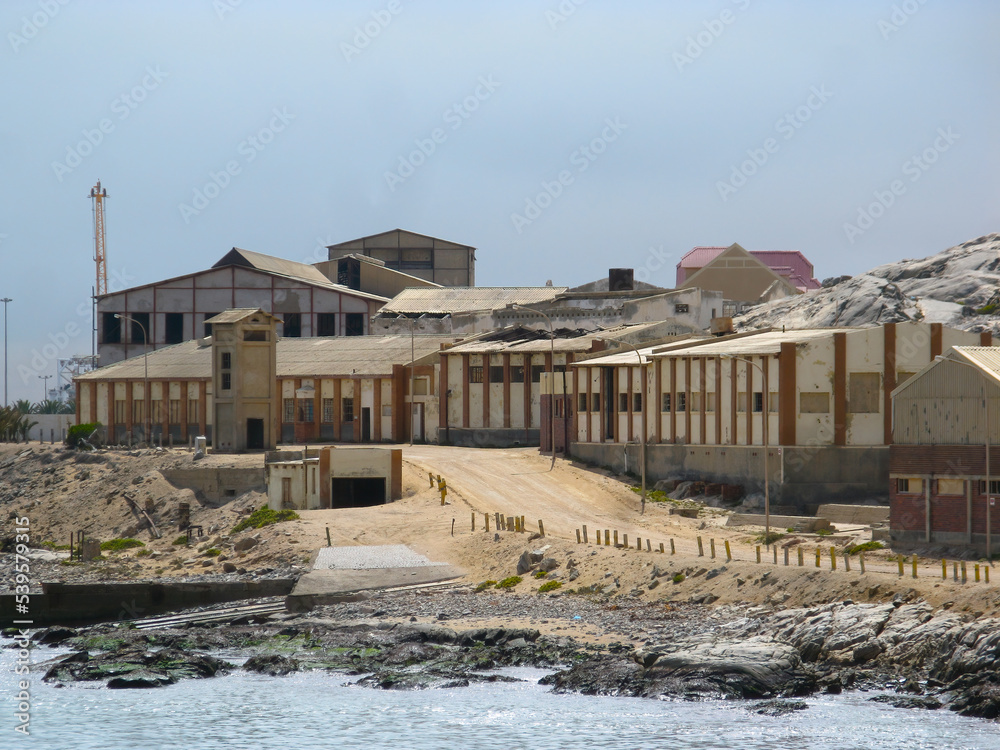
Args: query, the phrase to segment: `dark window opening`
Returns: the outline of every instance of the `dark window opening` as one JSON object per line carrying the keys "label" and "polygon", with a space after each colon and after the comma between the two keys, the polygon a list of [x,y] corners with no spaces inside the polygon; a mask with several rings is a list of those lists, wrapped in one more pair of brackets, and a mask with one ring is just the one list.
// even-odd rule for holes
{"label": "dark window opening", "polygon": [[483,366],[469,366],[469,383],[483,383]]}
{"label": "dark window opening", "polygon": [[[212,324],[207,322],[203,323],[204,332],[204,336],[208,336],[212,335]],[[204,320],[207,321],[219,314],[217,313],[204,313]]]}
{"label": "dark window opening", "polygon": [[541,374],[546,371],[546,368],[543,366],[536,365],[531,367],[531,374],[532,382],[536,383],[540,382]]}
{"label": "dark window opening", "polygon": [[222,370],[227,370],[231,369],[231,352],[221,352],[221,364],[220,366]]}
{"label": "dark window opening", "polygon": [[345,336],[357,336],[364,335],[364,321],[365,317],[363,313],[347,313],[345,316]]}
{"label": "dark window opening", "polygon": [[504,368],[501,366],[490,366],[489,370],[491,383],[502,383],[503,381]]}
{"label": "dark window opening", "polygon": [[166,344],[174,344],[181,343],[184,339],[184,313],[166,313],[165,318],[165,327],[164,340]]}
{"label": "dark window opening", "polygon": [[342,398],[342,422],[353,422],[354,418],[353,404],[354,398]]}
{"label": "dark window opening", "polygon": [[317,313],[317,336],[324,337],[336,336],[336,313]]}
{"label": "dark window opening", "polygon": [[578,412],[588,412],[588,399],[587,394],[583,393],[578,395]]}
{"label": "dark window opening", "polygon": [[[1000,494],[1000,480],[993,480],[991,479],[989,483],[989,495],[995,495]],[[985,480],[979,480],[979,494],[985,494],[986,484]]]}
{"label": "dark window opening", "polygon": [[266,342],[268,339],[268,332],[260,330],[249,330],[244,332],[244,341],[253,342]]}
{"label": "dark window opening", "polygon": [[753,392],[753,400],[752,411],[755,413],[759,413],[763,411],[763,392]]}
{"label": "dark window opening", "polygon": [[301,313],[285,313],[283,319],[283,336],[287,338],[293,338],[301,337]]}
{"label": "dark window opening", "polygon": [[624,412],[628,412],[628,402],[629,404],[628,394],[624,393],[619,393],[619,411]]}
{"label": "dark window opening", "polygon": [[677,411],[682,412],[686,411],[686,392],[679,392],[677,395]]}
{"label": "dark window opening", "polygon": [[524,383],[524,365],[512,365],[510,368],[510,373],[511,383]]}
{"label": "dark window opening", "polygon": [[642,393],[633,393],[633,412],[641,412],[643,407],[642,398]]}
{"label": "dark window opening", "polygon": [[592,405],[591,412],[600,412],[600,393],[592,393]]}
{"label": "dark window opening", "polygon": [[675,313],[682,314],[689,312],[689,308],[688,304],[684,303],[675,304]]}
{"label": "dark window opening", "polygon": [[143,344],[147,343],[147,336],[150,332],[149,321],[149,313],[132,313],[128,316],[131,318],[130,337],[130,342],[138,344]]}
{"label": "dark window opening", "polygon": [[671,393],[664,393],[662,395],[661,412],[671,412]]}
{"label": "dark window opening", "polygon": [[106,344],[121,343],[121,320],[115,317],[115,313],[103,313],[103,334],[102,341]]}
{"label": "dark window opening", "polygon": [[226,391],[231,390],[231,373],[227,372],[221,373],[221,390]]}
{"label": "dark window opening", "polygon": [[386,479],[382,477],[360,478],[331,478],[331,508],[365,507],[386,503]]}

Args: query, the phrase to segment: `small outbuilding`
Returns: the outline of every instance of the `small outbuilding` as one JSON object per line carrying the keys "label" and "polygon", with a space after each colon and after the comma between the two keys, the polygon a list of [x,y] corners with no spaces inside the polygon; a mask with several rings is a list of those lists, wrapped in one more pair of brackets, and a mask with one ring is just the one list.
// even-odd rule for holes
{"label": "small outbuilding", "polygon": [[302,451],[277,451],[267,454],[265,470],[269,507],[276,511],[285,509],[304,510],[373,506],[397,500],[402,497],[402,450],[387,448],[338,448],[330,446]]}

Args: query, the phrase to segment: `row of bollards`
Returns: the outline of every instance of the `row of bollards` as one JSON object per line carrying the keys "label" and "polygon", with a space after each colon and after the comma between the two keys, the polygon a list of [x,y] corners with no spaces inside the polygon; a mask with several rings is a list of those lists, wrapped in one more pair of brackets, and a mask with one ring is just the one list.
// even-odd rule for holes
{"label": "row of bollards", "polygon": [[[621,533],[621,540],[619,544],[619,531],[607,529],[603,530],[603,543],[602,539],[602,531],[597,529],[595,542],[597,546],[613,546],[617,548],[632,549],[627,534]],[[587,525],[582,525],[576,532],[577,543],[590,543]],[[733,559],[729,540],[724,540],[724,546],[727,562]],[[709,538],[710,555],[711,559],[716,559],[716,544],[714,538]],[[699,556],[704,556],[704,543],[702,537],[698,535],[697,540],[699,552]],[[645,541],[645,549],[648,553],[653,551],[653,541],[647,537]],[[642,537],[636,537],[635,549],[640,552],[643,548],[643,541]],[[676,554],[676,548],[674,538],[669,538],[670,555]],[[663,542],[658,542],[658,553],[665,554],[665,546]]]}
{"label": "row of bollards", "polygon": [[[508,516],[498,512],[494,512],[492,519],[494,528],[498,531],[509,531],[522,533],[526,531],[526,523],[525,516]],[[483,513],[483,523],[485,533],[489,533],[491,529],[491,515],[488,513]],[[545,529],[543,519],[538,519],[538,531],[540,536],[545,536]],[[476,511],[471,511],[471,531],[476,532]]]}

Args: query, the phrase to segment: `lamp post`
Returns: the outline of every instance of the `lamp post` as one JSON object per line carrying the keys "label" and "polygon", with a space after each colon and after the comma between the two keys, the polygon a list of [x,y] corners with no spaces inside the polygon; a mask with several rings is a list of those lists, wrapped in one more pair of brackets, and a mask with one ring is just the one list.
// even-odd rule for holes
{"label": "lamp post", "polygon": [[942,355],[936,355],[935,360],[941,361],[945,360],[974,370],[980,376],[985,416],[985,476],[986,528],[985,540],[987,561],[992,567],[991,542],[990,464],[990,451],[991,443],[989,402],[987,396],[987,384],[981,370],[976,366],[970,363],[948,358]]}
{"label": "lamp post", "polygon": [[43,397],[42,402],[48,400],[47,381],[53,377],[52,375],[39,375],[38,378],[43,380]]}
{"label": "lamp post", "polygon": [[647,431],[646,417],[647,401],[646,395],[647,385],[647,378],[646,365],[638,348],[625,341],[610,337],[601,336],[596,338],[602,341],[609,341],[629,347],[635,352],[638,359],[643,389],[643,395],[641,419],[640,455],[641,475],[641,506],[640,515],[644,514],[646,499],[646,453]]}
{"label": "lamp post", "polygon": [[144,434],[146,442],[151,444],[151,421],[150,407],[151,403],[151,395],[149,391],[148,366],[148,337],[145,326],[138,321],[126,315],[116,313],[114,318],[131,322],[139,326],[143,333],[144,343]]}
{"label": "lamp post", "polygon": [[[768,453],[769,391],[767,374],[760,365],[748,359],[731,355],[721,355],[722,359],[741,361],[756,368],[761,373],[763,385],[763,408],[762,419],[763,429],[762,433],[764,464],[765,525],[765,545],[770,547],[770,518]],[[752,411],[752,402],[749,406]]]}
{"label": "lamp post", "polygon": [[[550,471],[554,469],[556,455],[555,446],[555,383],[554,330],[551,318],[540,311],[516,303],[512,305],[513,309],[518,309],[536,314],[544,318],[548,322],[550,333],[550,365],[551,387],[550,403],[551,419],[550,426],[552,455]],[[488,368],[487,366],[485,379],[486,387],[489,387],[488,378]],[[525,374],[530,377],[530,372]]]}
{"label": "lamp post", "polygon": [[410,327],[411,350],[410,371],[410,444],[412,446],[414,442],[415,427],[414,423],[415,399],[415,384],[414,361],[415,357],[414,352],[414,331],[416,319],[409,317]]}
{"label": "lamp post", "polygon": [[8,403],[8,396],[7,385],[8,379],[7,356],[7,305],[14,300],[8,297],[4,297],[0,300],[4,305],[4,403],[3,401],[5,407]]}

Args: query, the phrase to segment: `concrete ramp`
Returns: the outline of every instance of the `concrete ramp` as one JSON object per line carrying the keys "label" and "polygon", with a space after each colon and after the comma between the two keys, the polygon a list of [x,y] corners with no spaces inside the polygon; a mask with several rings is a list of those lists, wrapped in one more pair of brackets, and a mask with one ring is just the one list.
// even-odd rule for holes
{"label": "concrete ramp", "polygon": [[433,562],[403,545],[323,547],[318,552],[311,571],[300,578],[286,601],[288,611],[304,611],[320,605],[363,599],[367,591],[438,583],[458,579],[465,575],[464,571],[446,563]]}

